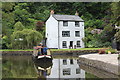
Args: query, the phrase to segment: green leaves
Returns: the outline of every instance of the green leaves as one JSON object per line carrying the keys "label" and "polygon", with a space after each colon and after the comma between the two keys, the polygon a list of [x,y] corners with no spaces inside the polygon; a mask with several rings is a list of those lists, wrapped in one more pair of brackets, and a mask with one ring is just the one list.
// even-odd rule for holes
{"label": "green leaves", "polygon": [[13,48],[18,49],[29,49],[33,48],[33,46],[38,44],[40,41],[41,43],[41,41],[43,37],[44,36],[40,35],[42,34],[34,30],[28,29],[24,29],[21,31],[16,31],[12,34],[11,39],[12,37],[12,44]]}
{"label": "green leaves", "polygon": [[119,42],[120,42],[120,29],[115,35],[116,41]]}
{"label": "green leaves", "polygon": [[21,31],[25,28],[20,21],[16,23],[15,23],[14,27],[14,31]]}

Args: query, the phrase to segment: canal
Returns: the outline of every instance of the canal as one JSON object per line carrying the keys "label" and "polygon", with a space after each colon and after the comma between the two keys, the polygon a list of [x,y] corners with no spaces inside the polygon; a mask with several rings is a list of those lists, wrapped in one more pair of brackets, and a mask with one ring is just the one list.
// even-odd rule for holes
{"label": "canal", "polygon": [[[93,79],[102,80],[99,78],[110,78],[108,77],[103,77],[109,75],[111,76],[111,74],[105,72],[101,72],[101,70],[95,69],[85,65],[83,65],[79,63],[78,62],[78,57],[77,55],[73,56],[75,55],[68,55],[70,56],[64,55],[52,55],[53,59],[52,62],[42,62],[36,63],[32,60],[32,56],[30,55],[26,55],[22,56],[18,55],[15,55],[11,56],[3,56],[2,59],[2,75],[3,79],[17,78],[18,79],[29,78],[30,80],[33,79],[37,79],[42,78],[46,80],[49,79],[57,79],[70,80],[68,79],[74,80],[72,79],[76,80]],[[117,77],[113,75],[112,75],[115,79]],[[93,73],[96,72],[95,74]],[[91,72],[92,71],[94,72]],[[98,75],[95,75],[96,74]],[[108,75],[105,75],[106,74]]]}

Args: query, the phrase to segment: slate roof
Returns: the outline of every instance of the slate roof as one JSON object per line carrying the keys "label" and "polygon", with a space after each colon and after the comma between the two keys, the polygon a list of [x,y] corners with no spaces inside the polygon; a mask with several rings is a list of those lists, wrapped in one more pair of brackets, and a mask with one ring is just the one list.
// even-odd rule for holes
{"label": "slate roof", "polygon": [[80,16],[74,15],[62,15],[54,14],[52,15],[56,20],[61,21],[85,21],[79,17]]}

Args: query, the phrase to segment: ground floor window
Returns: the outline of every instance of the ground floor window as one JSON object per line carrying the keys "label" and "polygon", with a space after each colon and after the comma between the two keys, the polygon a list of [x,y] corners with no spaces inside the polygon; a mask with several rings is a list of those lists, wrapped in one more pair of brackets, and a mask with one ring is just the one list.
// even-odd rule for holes
{"label": "ground floor window", "polygon": [[65,48],[67,48],[67,42],[65,41],[62,42],[62,47]]}
{"label": "ground floor window", "polygon": [[80,41],[77,41],[77,47],[82,47],[80,45]]}

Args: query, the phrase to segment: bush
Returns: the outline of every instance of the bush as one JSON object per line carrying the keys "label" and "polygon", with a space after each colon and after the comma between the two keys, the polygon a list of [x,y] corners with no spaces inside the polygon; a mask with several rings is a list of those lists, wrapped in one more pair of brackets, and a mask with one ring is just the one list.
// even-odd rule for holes
{"label": "bush", "polygon": [[105,49],[99,49],[98,52],[100,54],[105,54]]}
{"label": "bush", "polygon": [[104,53],[108,54],[109,51],[111,54],[118,52],[114,49],[108,49],[104,51],[106,52]]}

